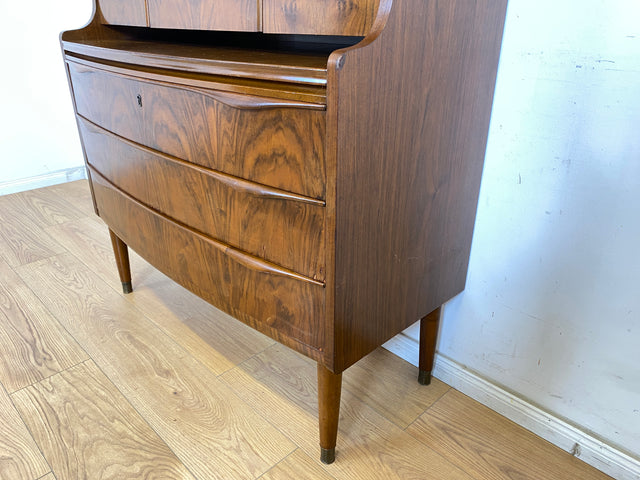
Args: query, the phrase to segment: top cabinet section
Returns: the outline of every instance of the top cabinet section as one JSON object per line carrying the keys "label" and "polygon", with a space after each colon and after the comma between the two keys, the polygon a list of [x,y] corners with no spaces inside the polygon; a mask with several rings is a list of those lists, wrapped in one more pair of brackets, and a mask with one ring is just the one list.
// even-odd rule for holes
{"label": "top cabinet section", "polygon": [[213,30],[246,31],[251,32],[260,31],[259,0],[148,0],[150,26],[160,28],[203,30]]}
{"label": "top cabinet section", "polygon": [[378,0],[261,0],[263,4],[263,29],[265,33],[300,34],[332,35],[365,36],[370,30],[376,15]]}
{"label": "top cabinet section", "polygon": [[105,24],[145,26],[156,28],[255,32],[262,31],[266,33],[327,35],[365,36],[370,30],[376,15],[379,0],[99,0],[100,8]]}
{"label": "top cabinet section", "polygon": [[104,0],[100,2],[100,9],[105,23],[108,24],[134,26],[147,26],[147,16],[145,0]]}

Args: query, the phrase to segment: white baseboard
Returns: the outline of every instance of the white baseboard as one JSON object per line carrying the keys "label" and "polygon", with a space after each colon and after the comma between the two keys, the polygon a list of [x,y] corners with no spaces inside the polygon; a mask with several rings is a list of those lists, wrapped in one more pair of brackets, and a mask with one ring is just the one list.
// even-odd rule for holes
{"label": "white baseboard", "polygon": [[[570,453],[617,480],[640,480],[640,461],[590,435],[512,394],[500,387],[491,383],[457,363],[437,353],[434,367],[433,376],[518,424],[553,444]],[[419,346],[417,341],[401,333],[386,343],[384,347],[412,364],[417,365]]]}
{"label": "white baseboard", "polygon": [[41,175],[15,180],[0,183],[0,196],[19,192],[68,182],[87,178],[86,170],[83,166],[60,170]]}

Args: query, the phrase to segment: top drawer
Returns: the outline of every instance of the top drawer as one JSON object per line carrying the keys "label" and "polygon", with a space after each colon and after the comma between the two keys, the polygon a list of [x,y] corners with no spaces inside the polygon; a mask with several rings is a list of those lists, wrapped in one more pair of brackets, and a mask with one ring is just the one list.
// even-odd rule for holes
{"label": "top drawer", "polygon": [[[151,82],[136,78],[124,76],[69,62],[69,70],[78,114],[116,134],[164,153],[216,170],[253,181],[314,198],[325,199],[325,164],[324,153],[325,119],[324,111],[288,107],[256,97],[233,95]],[[238,97],[246,100],[234,105]]]}

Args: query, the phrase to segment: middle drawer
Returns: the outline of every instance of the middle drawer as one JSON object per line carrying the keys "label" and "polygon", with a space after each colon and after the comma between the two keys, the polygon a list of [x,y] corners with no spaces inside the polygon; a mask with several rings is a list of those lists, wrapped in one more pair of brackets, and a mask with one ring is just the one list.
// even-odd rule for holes
{"label": "middle drawer", "polygon": [[146,205],[215,239],[319,281],[324,281],[324,210],[323,202],[267,187],[203,168],[131,142],[79,118],[79,124],[88,163],[112,183]]}

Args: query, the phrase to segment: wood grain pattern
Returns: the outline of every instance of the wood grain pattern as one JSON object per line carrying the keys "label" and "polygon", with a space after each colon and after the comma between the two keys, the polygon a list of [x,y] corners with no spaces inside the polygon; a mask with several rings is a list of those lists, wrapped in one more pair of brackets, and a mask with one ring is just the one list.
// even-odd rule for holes
{"label": "wood grain pattern", "polygon": [[49,472],[50,468],[24,424],[6,392],[0,383],[0,478],[8,480],[37,479]]}
{"label": "wood grain pattern", "polygon": [[3,208],[7,208],[20,213],[29,218],[34,224],[44,226],[53,225],[70,221],[82,218],[86,214],[81,210],[82,206],[78,206],[50,190],[41,188],[13,194],[3,197]]}
{"label": "wood grain pattern", "polygon": [[21,268],[19,274],[39,295],[45,304],[74,336],[100,368],[185,465],[197,478],[220,479],[255,478],[293,451],[295,446],[232,393],[218,378],[166,336],[122,295],[109,287],[71,255],[62,255],[53,259]]}
{"label": "wood grain pattern", "polygon": [[[275,268],[256,261],[256,265],[243,261],[238,252],[207,239],[155,213],[119,193],[104,181],[94,176],[94,191],[102,217],[112,230],[132,248],[143,255],[155,266],[186,288],[247,324],[283,343],[317,358],[321,353],[320,349],[321,328],[316,323],[323,318],[323,286],[288,275],[282,275]],[[167,255],[166,251],[179,253],[175,255]],[[154,232],[151,236],[145,232]]]}
{"label": "wood grain pattern", "polygon": [[324,208],[322,203],[305,197],[287,198],[287,192],[274,190],[198,167],[129,142],[80,119],[79,123],[88,163],[107,179],[144,204],[209,236],[254,255],[320,281],[324,280]]}
{"label": "wood grain pattern", "polygon": [[[338,178],[335,191],[330,184],[326,190],[335,194],[335,198],[327,196],[327,209],[335,205],[335,233],[329,224],[327,238],[335,238],[335,310],[326,309],[337,320],[333,371],[341,371],[460,292],[464,288],[507,0],[480,0],[471,4],[465,0],[399,0],[380,3],[378,22],[369,37],[354,47],[333,53],[329,62],[327,121],[327,178]],[[327,280],[331,282],[331,258],[327,259]]]}
{"label": "wood grain pattern", "polygon": [[[205,95],[187,90],[121,77],[69,63],[78,114],[116,134],[159,151],[202,166],[260,183],[315,198],[324,197],[324,112],[287,108],[248,111],[227,106]],[[93,101],[98,96],[108,99],[104,103]]]}
{"label": "wood grain pattern", "polygon": [[100,13],[102,14],[102,21],[107,24],[137,26],[148,26],[146,6],[146,0],[99,0]]}
{"label": "wood grain pattern", "polygon": [[[338,480],[366,480],[377,479],[384,480],[473,479],[471,477],[382,417],[345,390],[343,396],[335,463],[321,467]],[[317,392],[314,377],[316,367],[313,362],[290,351],[279,345],[275,345],[221,376],[241,397],[272,424],[294,441],[319,466],[317,426]]]}
{"label": "wood grain pattern", "polygon": [[343,389],[347,390],[376,411],[402,429],[404,429],[448,391],[450,387],[434,378],[428,387],[419,384],[416,380],[417,369],[413,366],[383,348],[378,348],[343,373]]}
{"label": "wood grain pattern", "polygon": [[[74,221],[46,228],[47,234],[65,246],[66,251],[70,252],[89,266],[108,284],[117,291],[121,291],[119,277],[107,227],[99,217],[93,216]],[[154,269],[136,255],[130,255],[130,266],[135,275],[133,280],[140,282],[150,275]]]}
{"label": "wood grain pattern", "polygon": [[481,405],[455,390],[452,389],[431,408],[424,413],[407,431],[426,445],[429,445],[450,461],[471,474],[477,480],[511,479],[552,480],[563,478],[578,478],[586,480],[603,480],[611,478],[557,447],[542,441],[536,436],[496,413]]}
{"label": "wood grain pattern", "polygon": [[297,449],[285,459],[279,463],[273,468],[263,475],[259,480],[333,480],[334,478],[321,467],[317,464],[307,455],[302,450]]}
{"label": "wood grain pattern", "polygon": [[258,14],[258,2],[254,0],[148,0],[150,26],[160,28],[210,30],[253,31],[260,31],[260,18]]}
{"label": "wood grain pattern", "polygon": [[94,216],[95,214],[92,201],[91,192],[88,180],[76,180],[78,181],[69,182],[57,185],[46,187],[45,191],[50,192],[59,198],[63,198],[66,200],[65,207],[70,204],[72,204],[76,213],[74,215],[80,212],[80,218],[88,216]]}
{"label": "wood grain pattern", "polygon": [[42,232],[41,225],[33,220],[28,213],[10,207],[14,202],[11,195],[0,197],[0,233],[0,251],[3,257],[11,267],[14,267],[43,259],[64,252],[63,248],[55,241]]}
{"label": "wood grain pattern", "polygon": [[34,294],[5,262],[0,259],[0,333],[0,380],[9,393],[13,392],[79,363],[89,358],[71,336],[61,328],[57,321],[44,307]]}
{"label": "wood grain pattern", "polygon": [[55,474],[60,478],[80,478],[125,480],[130,479],[175,478],[193,479],[192,475],[96,366],[93,362],[88,361],[13,394],[12,398],[45,455]]}
{"label": "wood grain pattern", "polygon": [[328,0],[263,0],[264,22],[263,29],[265,33],[275,33],[365,36],[370,30],[373,24],[378,4],[378,0],[346,0],[342,1]]}

